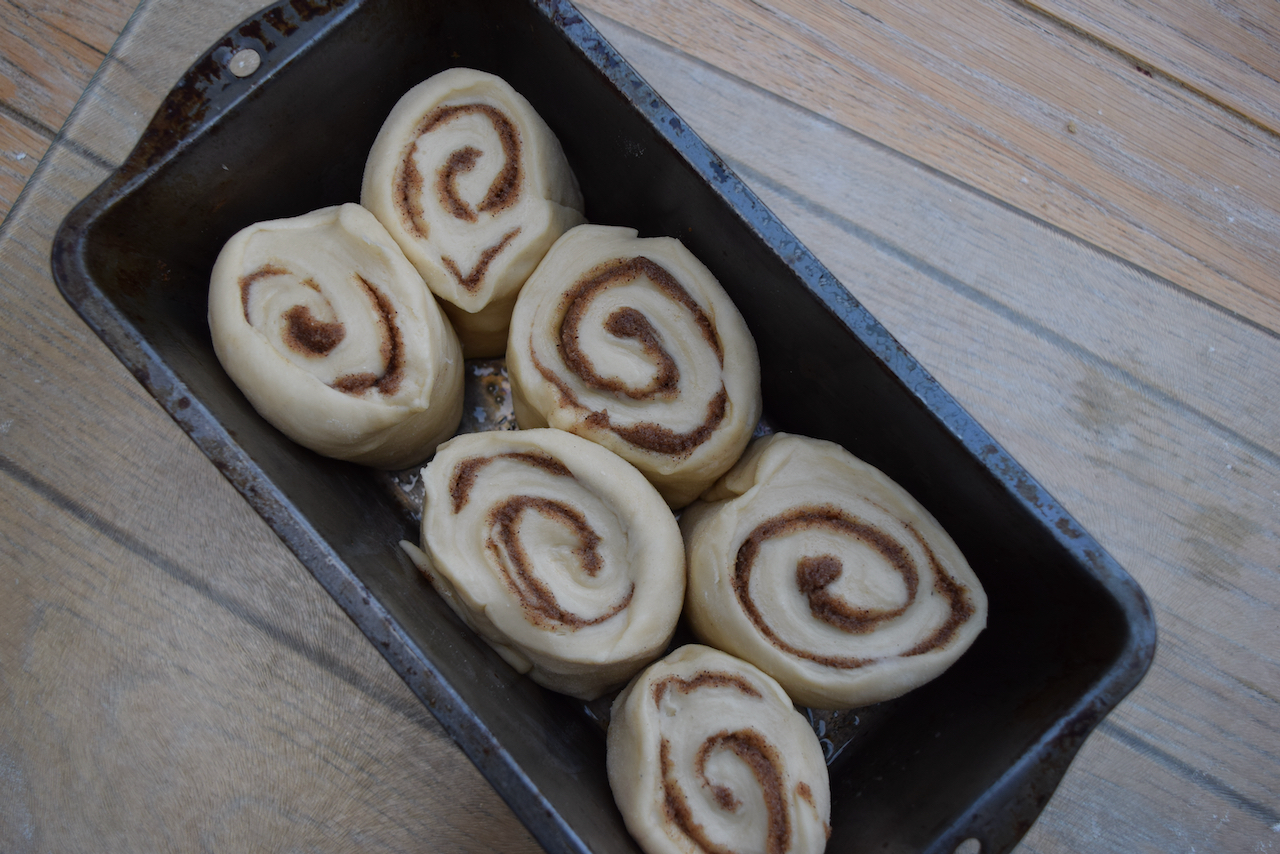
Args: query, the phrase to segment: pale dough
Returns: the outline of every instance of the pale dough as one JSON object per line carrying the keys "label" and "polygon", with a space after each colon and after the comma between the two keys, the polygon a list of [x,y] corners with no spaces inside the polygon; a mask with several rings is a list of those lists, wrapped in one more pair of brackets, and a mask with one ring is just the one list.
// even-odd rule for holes
{"label": "pale dough", "polygon": [[608,447],[637,466],[675,509],[687,505],[740,457],[761,415],[760,369],[755,343],[740,313],[712,274],[676,238],[641,238],[630,228],[583,224],[567,233],[552,247],[517,299],[507,354],[516,417],[521,426],[550,426],[576,433]]}
{"label": "pale dough", "polygon": [[516,293],[553,242],[567,229],[585,221],[579,186],[554,134],[525,98],[499,77],[472,69],[454,68],[433,76],[404,94],[385,121],[367,158],[360,201],[380,219],[445,307],[459,335],[466,358],[500,356],[506,344],[507,328]]}
{"label": "pale dough", "polygon": [[420,277],[378,221],[359,205],[345,204],[293,218],[257,223],[232,236],[221,252],[211,274],[208,317],[215,351],[230,377],[265,419],[296,442],[324,455],[383,468],[400,468],[421,462],[458,427],[462,408],[462,357],[456,336]]}
{"label": "pale dough", "polygon": [[926,509],[884,474],[831,442],[777,433],[755,441],[739,463],[681,518],[690,573],[685,610],[695,633],[702,641],[747,659],[775,677],[798,704],[827,709],[856,707],[894,698],[938,676],[962,655],[986,624],[987,600],[981,584],[956,545]]}
{"label": "pale dough", "polygon": [[661,653],[672,636],[682,603],[685,578],[683,548],[675,517],[650,484],[630,465],[606,449],[560,430],[538,429],[465,434],[446,442],[423,472],[425,487],[421,549],[405,548],[457,614],[516,668],[550,689],[590,700],[621,684]]}
{"label": "pale dough", "polygon": [[706,854],[717,851],[816,854],[824,850],[829,834],[830,793],[828,773],[817,737],[776,681],[746,662],[704,646],[688,644],[648,668],[614,701],[607,738],[607,771],[613,793],[628,829],[646,854]]}

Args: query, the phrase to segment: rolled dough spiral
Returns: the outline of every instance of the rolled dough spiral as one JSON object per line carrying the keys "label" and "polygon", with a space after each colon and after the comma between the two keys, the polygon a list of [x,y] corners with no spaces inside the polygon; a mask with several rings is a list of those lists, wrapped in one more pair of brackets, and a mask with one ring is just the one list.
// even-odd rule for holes
{"label": "rolled dough spiral", "polygon": [[698,639],[752,662],[778,680],[797,703],[826,709],[856,707],[894,698],[938,676],[966,650],[986,624],[987,600],[981,585],[954,542],[923,507],[887,476],[831,442],[777,433],[753,442],[741,461],[681,517],[690,575],[685,608]]}
{"label": "rolled dough spiral", "polygon": [[516,293],[553,242],[567,229],[584,221],[582,194],[555,135],[525,99],[497,75],[458,67],[437,74],[407,92],[389,114],[367,158],[360,201],[380,219],[435,294],[443,300],[468,358],[500,356],[506,344],[507,328]]}
{"label": "rolled dough spiral", "polygon": [[745,447],[761,415],[760,374],[756,347],[742,317],[714,277],[679,241],[672,238],[638,238],[635,229],[584,224],[570,231],[554,245],[518,297],[507,354],[516,417],[521,426],[549,426],[567,430],[604,445],[636,465],[675,509],[686,505],[734,463]]}
{"label": "rolled dough spiral", "polygon": [[293,218],[257,223],[235,234],[222,249],[211,274],[208,315],[215,351],[228,374],[261,415],[296,442],[328,456],[384,468],[400,468],[420,462],[457,428],[462,412],[462,358],[456,336],[420,277],[378,221],[359,205],[345,204]]}
{"label": "rolled dough spiral", "polygon": [[682,603],[685,577],[682,543],[674,516],[651,485],[631,465],[602,447],[562,431],[538,429],[464,434],[445,443],[424,471],[425,492],[421,549],[406,548],[451,607],[514,667],[550,689],[590,700],[621,684],[660,654],[672,636]]}
{"label": "rolled dough spiral", "polygon": [[646,854],[722,854],[726,852],[773,854],[816,854],[824,849],[829,833],[830,796],[828,774],[817,737],[776,682],[752,665],[709,647],[688,644],[643,671],[614,702],[607,739],[607,768],[612,791],[628,828]]}

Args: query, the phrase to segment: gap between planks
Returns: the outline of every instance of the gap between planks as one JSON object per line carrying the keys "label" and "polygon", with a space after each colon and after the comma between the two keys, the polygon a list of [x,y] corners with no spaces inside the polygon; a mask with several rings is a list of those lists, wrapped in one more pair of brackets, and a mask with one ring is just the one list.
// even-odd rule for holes
{"label": "gap between planks", "polygon": [[824,116],[1120,256],[1269,329],[1280,330],[1280,244],[1280,138],[1163,76],[1148,76],[1108,46],[1104,35],[1090,38],[1032,8],[1003,0],[933,6],[928,17],[903,0],[868,0],[858,6],[813,0],[653,2],[639,8],[622,0],[585,0],[584,5],[700,60]]}
{"label": "gap between planks", "polygon": [[0,224],[5,219],[73,107],[136,7],[136,0],[79,0],[64,4],[40,0],[11,0],[0,5]]}

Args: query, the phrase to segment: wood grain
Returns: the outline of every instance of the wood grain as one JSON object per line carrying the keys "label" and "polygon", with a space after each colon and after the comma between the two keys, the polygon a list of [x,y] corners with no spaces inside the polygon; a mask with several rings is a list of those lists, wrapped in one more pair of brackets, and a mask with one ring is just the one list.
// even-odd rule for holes
{"label": "wood grain", "polygon": [[1002,0],[928,5],[889,0],[852,5],[826,0],[698,0],[686,3],[663,0],[638,6],[619,0],[596,0],[587,6],[901,152],[1140,265],[1180,286],[1275,330],[1280,330],[1280,244],[1280,142],[1274,133],[1225,110],[1173,81],[1144,75],[1124,57],[1029,8]]}
{"label": "wood grain", "polygon": [[[975,30],[946,17],[912,22],[905,2],[846,6],[788,3],[625,4],[595,0],[585,6],[615,44],[841,280],[1146,588],[1162,633],[1153,672],[1090,739],[1019,853],[1276,851],[1280,821],[1280,643],[1274,631],[1280,606],[1280,347],[1265,301],[1241,302],[1254,323],[1220,307],[1244,273],[1210,269],[1213,252],[1249,252],[1217,219],[1229,206],[1205,188],[1222,164],[1256,141],[1266,158],[1270,6],[1137,3],[971,4]],[[169,85],[201,50],[257,4],[230,0],[184,6],[149,1],[0,234],[0,553],[0,721],[0,850],[538,850],[528,834],[328,596],[61,299],[48,276],[49,243],[62,215],[122,159]],[[46,61],[59,37],[102,51],[116,6],[101,0],[79,6],[36,5],[24,32],[43,29]],[[1246,184],[1274,243],[1274,181]],[[32,99],[6,72],[0,120]],[[1203,145],[1193,156],[1158,138],[1160,128]],[[1110,99],[1105,121],[1083,120],[1103,93]],[[1175,12],[1226,20],[1227,25],[1188,25]],[[1062,80],[1031,71],[1041,50]],[[1133,120],[1110,112],[1134,104]]]}
{"label": "wood grain", "polygon": [[19,194],[114,41],[136,5],[132,0],[79,0],[71,4],[46,2],[42,0],[0,3],[0,223],[6,218]]}
{"label": "wood grain", "polygon": [[1280,130],[1280,15],[1274,3],[1256,0],[1238,0],[1229,4],[1197,0],[1130,0],[1121,4],[1096,0],[1029,0],[1027,4],[1136,61],[1145,70],[1163,75],[1274,133]]}
{"label": "wood grain", "polygon": [[[1280,672],[1270,628],[1280,601],[1276,563],[1280,530],[1273,517],[1280,486],[1280,431],[1270,413],[1280,379],[1261,379],[1255,369],[1280,362],[1280,340],[1257,329],[1240,330],[1238,321],[1017,212],[1010,211],[800,108],[751,95],[747,83],[717,71],[681,63],[660,44],[613,27],[605,33],[839,278],[1138,579],[1155,604],[1162,639],[1153,672],[1103,729],[1089,750],[1099,757],[1088,777],[1072,772],[1045,817],[1023,845],[1029,850],[1181,851],[1179,835],[1192,828],[1206,850],[1245,850],[1280,819],[1269,727],[1275,712]],[[1203,804],[1236,817],[1219,828],[1186,819],[1185,803]],[[1090,778],[1125,779],[1126,798]],[[1223,752],[1223,721],[1231,721],[1232,757]],[[1093,816],[1083,829],[1056,809]],[[1149,323],[1162,334],[1140,339],[1131,331]],[[1146,840],[1138,845],[1121,829],[1139,828]],[[1150,817],[1135,823],[1135,803]],[[741,121],[745,104],[751,104],[751,122]],[[1229,400],[1245,403],[1228,414]]]}
{"label": "wood grain", "polygon": [[28,126],[4,113],[0,113],[0,223],[6,215],[31,176],[53,137]]}
{"label": "wood grain", "polygon": [[[419,702],[314,580],[52,289],[48,263],[52,235],[65,212],[122,160],[164,91],[206,43],[253,9],[222,1],[139,22],[147,36],[122,49],[114,74],[48,154],[35,187],[0,231],[0,509],[6,596],[0,598],[0,716],[0,850],[348,850],[535,851],[538,846]],[[193,42],[177,35],[186,26],[200,33]],[[159,77],[135,74],[144,65]]]}
{"label": "wood grain", "polygon": [[6,4],[3,8],[5,29],[0,37],[0,69],[14,87],[5,97],[5,105],[44,129],[55,132],[70,111],[89,78],[102,62],[106,53],[83,42],[33,13]]}
{"label": "wood grain", "polygon": [[48,168],[62,186],[33,200],[0,241],[0,359],[5,363],[0,425],[0,561],[15,569],[0,600],[0,640],[5,728],[0,736],[0,850],[413,850],[427,840],[440,851],[538,850],[527,833],[424,708],[320,586],[54,292],[46,269],[53,227],[73,202],[105,175],[102,167],[66,148],[54,148]]}
{"label": "wood grain", "polygon": [[24,0],[13,7],[42,22],[48,27],[94,50],[104,54],[109,50],[138,4],[132,0],[79,0],[73,3],[60,2],[60,0]]}

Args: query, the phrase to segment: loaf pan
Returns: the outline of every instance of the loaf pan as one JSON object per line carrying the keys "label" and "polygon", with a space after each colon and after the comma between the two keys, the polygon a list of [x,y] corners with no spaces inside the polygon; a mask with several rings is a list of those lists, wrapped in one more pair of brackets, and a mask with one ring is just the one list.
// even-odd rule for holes
{"label": "loaf pan", "polygon": [[[232,30],[197,61],[168,96],[127,161],[65,219],[52,250],[55,279],[67,300],[281,537],[435,715],[544,847],[551,852],[635,852],[612,800],[605,773],[603,727],[587,708],[520,678],[465,628],[395,547],[400,538],[417,539],[415,513],[384,474],[313,455],[285,439],[258,416],[220,368],[205,319],[209,272],[223,242],[245,225],[358,199],[364,159],[383,120],[401,94],[433,74],[458,64],[497,73],[525,95],[557,134],[583,188],[589,220],[679,237],[718,277],[747,320],[760,350],[766,418],[777,429],[836,441],[889,474],[918,498],[955,538],[990,595],[990,626],[957,665],[935,681],[893,702],[813,719],[832,762],[832,852],[934,852],[1011,850],[1034,821],[1086,736],[1139,681],[1153,657],[1156,632],[1147,600],[1136,584],[810,254],[569,3],[558,0],[289,0],[267,8]],[[243,79],[228,70],[233,56],[246,48],[256,52],[262,65]]]}

